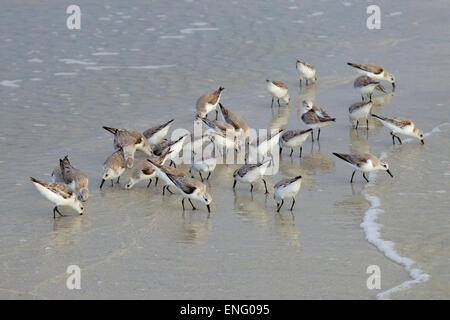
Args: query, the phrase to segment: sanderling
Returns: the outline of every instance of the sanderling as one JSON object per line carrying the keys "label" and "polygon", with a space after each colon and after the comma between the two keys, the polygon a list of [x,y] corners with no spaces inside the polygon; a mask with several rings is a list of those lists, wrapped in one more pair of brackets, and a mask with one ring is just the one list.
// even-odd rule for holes
{"label": "sanderling", "polygon": [[[279,212],[281,208],[284,203],[284,199],[292,198],[292,204],[290,210],[292,212],[295,202],[295,197],[299,191],[301,186],[302,179],[301,175],[293,178],[284,179],[275,184],[274,189],[274,198],[277,202],[277,212]],[[280,205],[277,201],[281,200]]]}
{"label": "sanderling", "polygon": [[359,72],[370,77],[374,79],[387,81],[391,83],[393,88],[395,88],[395,77],[391,74],[386,71],[382,66],[374,64],[359,64],[347,62],[348,65],[358,69],[358,73]]}
{"label": "sanderling", "polygon": [[202,118],[206,117],[208,113],[214,110],[216,110],[216,121],[218,116],[217,106],[220,100],[221,94],[224,89],[223,87],[219,87],[219,89],[218,89],[212,93],[208,93],[203,95],[198,99],[196,104],[197,110],[197,115],[201,118]]}
{"label": "sanderling", "polygon": [[233,185],[233,189],[235,189],[236,183],[238,181],[243,183],[247,183],[251,185],[251,193],[253,189],[253,182],[260,179],[264,182],[265,188],[265,193],[268,194],[266,182],[262,177],[263,177],[271,161],[272,160],[266,160],[265,162],[254,164],[246,164],[234,171],[233,175],[234,181]]}
{"label": "sanderling", "polygon": [[[303,121],[309,128],[314,129],[318,129],[317,141],[320,137],[320,129],[330,124],[331,121],[335,122],[336,120],[335,118],[331,118],[322,107],[314,106],[311,101],[303,101],[303,113],[301,117]],[[312,131],[311,136],[313,142],[314,140],[313,133]]]}
{"label": "sanderling", "polygon": [[122,148],[123,150],[127,168],[132,168],[134,163],[134,155],[136,150],[142,151],[151,157],[152,153],[152,149],[148,143],[144,135],[140,132],[135,130],[127,129],[119,129],[103,126],[103,128],[114,135],[114,149]]}
{"label": "sanderling", "polygon": [[249,128],[247,123],[240,117],[236,115],[228,109],[224,107],[220,102],[219,104],[220,110],[225,122],[233,126],[236,132],[240,137],[240,138],[245,139],[249,134]]}
{"label": "sanderling", "polygon": [[64,159],[60,159],[60,166],[64,182],[76,192],[78,196],[81,201],[85,201],[89,198],[88,183],[88,177],[80,170],[72,166],[67,156],[65,156]]}
{"label": "sanderling", "polygon": [[235,136],[236,135],[236,131],[234,127],[230,124],[219,120],[210,120],[206,118],[201,118],[197,117],[197,119],[200,119],[205,127],[209,132],[214,131],[219,132],[225,135]]}
{"label": "sanderling", "polygon": [[401,139],[395,134],[401,134],[419,139],[423,145],[424,143],[424,135],[422,131],[418,129],[414,123],[410,120],[403,118],[395,117],[397,118],[390,118],[379,116],[372,114],[372,116],[380,120],[383,125],[388,128],[392,130],[391,132],[393,144],[395,144],[395,139],[396,137],[401,145],[402,143]]}
{"label": "sanderling", "polygon": [[174,119],[171,120],[163,124],[156,126],[155,126],[144,131],[143,134],[147,140],[148,144],[152,146],[161,143],[166,136]]}
{"label": "sanderling", "polygon": [[52,182],[57,183],[65,183],[62,172],[60,164],[58,164],[54,169],[52,172],[51,177]]}
{"label": "sanderling", "polygon": [[157,176],[163,180],[166,184],[163,188],[163,196],[165,193],[165,189],[167,189],[172,195],[173,193],[169,188],[169,186],[174,186],[173,182],[172,181],[168,176],[169,173],[173,176],[183,177],[187,177],[186,173],[178,169],[174,168],[154,162],[153,159],[147,159],[147,160],[152,166],[155,171]]}
{"label": "sanderling", "polygon": [[296,63],[296,68],[300,74],[300,87],[302,83],[302,78],[306,80],[305,81],[306,85],[308,85],[308,81],[315,83],[317,79],[316,76],[316,72],[315,67],[311,64],[297,60]]}
{"label": "sanderling", "polygon": [[363,172],[363,176],[366,181],[369,182],[368,178],[367,178],[364,173],[379,170],[385,170],[392,178],[393,176],[389,170],[389,166],[387,162],[380,160],[375,156],[369,153],[341,154],[343,153],[332,153],[337,157],[347,162],[350,166],[354,168],[350,182],[351,183],[353,182],[353,178],[356,170]]}
{"label": "sanderling", "polygon": [[46,198],[50,201],[55,204],[53,211],[54,218],[56,217],[55,212],[57,212],[60,216],[64,216],[58,211],[58,206],[67,206],[71,207],[77,211],[81,215],[83,214],[84,208],[82,204],[79,200],[75,192],[68,186],[64,184],[60,183],[46,183],[38,180],[34,178],[30,177],[31,181],[35,186],[38,191]]}
{"label": "sanderling", "polygon": [[211,196],[206,189],[206,185],[199,181],[193,178],[187,177],[188,176],[182,177],[178,176],[167,173],[167,176],[172,182],[179,192],[183,197],[182,202],[183,211],[185,210],[184,203],[185,198],[187,198],[191,205],[193,210],[196,210],[191,200],[191,199],[200,201],[204,203],[208,209],[208,213],[210,213],[210,204],[212,200]]}
{"label": "sanderling", "polygon": [[290,156],[292,156],[293,152],[293,148],[300,147],[299,152],[299,157],[301,157],[302,151],[302,145],[306,140],[311,133],[312,133],[313,129],[309,129],[305,130],[289,130],[284,132],[280,138],[280,155],[282,152],[282,148],[284,147],[291,148],[291,151]]}
{"label": "sanderling", "polygon": [[103,167],[103,172],[102,181],[100,185],[101,189],[106,179],[107,180],[111,180],[111,186],[114,186],[113,179],[117,178],[117,183],[119,183],[120,177],[126,169],[126,165],[125,161],[124,152],[122,148],[120,148],[108,157],[105,161]]}
{"label": "sanderling", "polygon": [[278,100],[282,99],[287,105],[289,103],[290,99],[290,97],[288,93],[288,87],[283,82],[275,80],[266,80],[267,84],[267,88],[271,94],[272,96],[272,102],[271,107],[273,107],[274,99],[275,98],[277,98],[278,104],[280,107],[280,101]]}
{"label": "sanderling", "polygon": [[349,119],[352,125],[356,130],[358,127],[360,119],[361,120],[366,120],[367,131],[369,128],[368,121],[368,117],[373,105],[372,101],[367,101],[369,102],[361,101],[363,102],[359,102],[352,104],[349,108]]}
{"label": "sanderling", "polygon": [[177,158],[183,147],[183,144],[188,134],[184,134],[186,135],[181,136],[176,140],[165,140],[163,141],[159,144],[153,147],[153,154],[157,156],[158,156],[162,155],[165,151],[170,150],[170,155],[168,156],[168,160],[170,160],[172,165],[173,164],[176,168],[176,164],[173,160]]}
{"label": "sanderling", "polygon": [[374,91],[374,90],[378,90],[382,92],[387,93],[386,89],[380,84],[380,82],[365,75],[362,75],[355,79],[354,84],[354,88],[358,88],[360,90],[362,99],[363,101],[367,98],[369,98],[369,100],[372,100],[372,95]]}
{"label": "sanderling", "polygon": [[215,168],[217,163],[217,159],[213,156],[209,155],[211,156],[204,156],[203,155],[201,159],[195,159],[194,157],[193,163],[189,171],[189,174],[190,172],[192,178],[194,178],[194,171],[198,171],[202,182],[205,180],[203,180],[202,171],[204,174],[208,173],[206,180],[208,180],[210,176],[212,171],[214,171]]}
{"label": "sanderling", "polygon": [[200,118],[205,127],[206,127],[207,131],[211,137],[211,141],[219,147],[221,152],[225,148],[226,150],[231,149],[238,151],[240,146],[237,137],[235,129],[232,125],[230,128],[230,124],[223,125],[223,121],[219,123],[217,120],[213,121],[206,118]]}
{"label": "sanderling", "polygon": [[[144,180],[149,180],[147,187],[148,189],[153,179],[156,175],[156,172],[148,161],[145,159],[139,162],[134,168],[128,182],[125,187],[126,189],[130,189],[137,183]],[[171,151],[167,149],[162,155],[152,158],[153,161],[158,164],[164,164],[168,156]],[[156,178],[155,185],[156,187],[159,178]]]}

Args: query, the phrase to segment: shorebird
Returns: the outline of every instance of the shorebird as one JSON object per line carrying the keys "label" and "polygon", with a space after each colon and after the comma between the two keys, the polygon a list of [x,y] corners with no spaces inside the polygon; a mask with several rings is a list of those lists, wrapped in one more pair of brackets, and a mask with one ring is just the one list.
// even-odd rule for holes
{"label": "shorebird", "polygon": [[205,156],[207,157],[203,157],[200,159],[196,159],[194,158],[192,165],[189,171],[189,174],[190,172],[192,178],[194,178],[194,171],[198,171],[202,182],[205,180],[203,180],[202,171],[204,174],[208,173],[206,180],[208,180],[212,172],[215,168],[217,164],[217,160],[215,157],[211,156]]}
{"label": "shorebird", "polygon": [[297,60],[296,63],[296,68],[300,74],[300,87],[302,84],[302,78],[306,80],[305,81],[306,85],[308,85],[308,81],[310,81],[313,83],[315,83],[317,79],[316,76],[316,72],[315,67],[311,64]]}
{"label": "shorebird", "polygon": [[168,158],[175,167],[177,166],[173,160],[173,159],[177,158],[183,147],[183,144],[188,134],[184,134],[186,135],[181,136],[176,140],[165,140],[163,141],[159,144],[153,147],[153,154],[157,156],[158,156],[162,155],[165,151],[170,150],[170,154]]}
{"label": "shorebird", "polygon": [[[290,210],[292,212],[295,202],[295,197],[299,191],[301,186],[302,179],[301,175],[293,178],[284,179],[275,184],[274,189],[274,198],[277,202],[277,212],[279,212],[281,208],[284,203],[284,199],[292,198],[292,204]],[[277,201],[281,200],[280,205]]]}
{"label": "shorebird", "polygon": [[364,102],[365,98],[369,98],[369,100],[372,100],[372,95],[375,90],[381,91],[382,92],[387,93],[386,89],[380,84],[380,82],[365,75],[362,75],[355,79],[354,84],[354,88],[360,89],[362,100]]}
{"label": "shorebird", "polygon": [[301,157],[302,151],[302,145],[306,140],[313,130],[312,129],[308,129],[306,130],[289,130],[284,132],[280,138],[280,155],[282,152],[282,148],[284,147],[291,148],[291,151],[290,156],[292,156],[293,152],[293,148],[300,147],[299,152],[299,157]]}
{"label": "shorebird", "polygon": [[372,101],[367,102],[363,101],[362,102],[358,102],[353,104],[349,107],[349,119],[352,125],[356,130],[358,127],[360,119],[361,120],[366,120],[367,131],[369,129],[368,118],[368,117],[373,106],[373,105]]}
{"label": "shorebird", "polygon": [[207,131],[211,137],[211,141],[216,144],[222,151],[224,147],[226,150],[231,149],[238,151],[240,146],[237,137],[236,132],[234,127],[229,124],[224,124],[224,122],[218,122],[218,120],[212,121],[206,118],[200,118]]}
{"label": "shorebird", "polygon": [[217,106],[220,100],[221,94],[224,89],[223,87],[219,87],[217,90],[212,93],[208,93],[203,95],[198,99],[196,104],[197,110],[197,115],[201,118],[202,118],[206,117],[208,113],[214,110],[216,111],[216,121],[218,116]]}
{"label": "shorebird", "polygon": [[182,177],[174,175],[167,173],[167,177],[168,177],[179,192],[183,196],[182,203],[183,212],[185,209],[184,204],[184,200],[187,198],[191,205],[193,210],[197,210],[190,199],[197,200],[202,202],[206,205],[208,212],[208,216],[211,211],[210,208],[210,203],[212,202],[212,198],[210,194],[206,191],[206,185],[199,181],[195,179],[186,176]]}
{"label": "shorebird", "polygon": [[242,183],[247,183],[251,185],[251,193],[253,189],[253,183],[257,180],[261,179],[264,183],[265,187],[265,193],[268,194],[266,182],[262,177],[263,177],[271,161],[272,160],[266,160],[265,162],[254,164],[246,164],[234,171],[233,176],[234,180],[233,187],[234,190],[237,182],[238,181]]}
{"label": "shorebird", "polygon": [[395,77],[384,69],[382,66],[374,64],[359,64],[348,62],[347,64],[359,70],[357,71],[374,79],[387,81],[391,83],[393,88],[395,88]]}
{"label": "shorebird", "polygon": [[[152,182],[152,178],[156,177],[156,172],[148,161],[145,159],[139,162],[134,168],[128,182],[125,187],[126,189],[130,189],[136,184],[141,181],[145,180],[149,180],[147,187],[148,188]],[[152,158],[153,161],[158,164],[164,164],[171,150],[166,150],[162,155]],[[159,178],[156,178],[155,185],[156,187]]]}
{"label": "shorebird", "polygon": [[57,165],[52,172],[51,177],[52,182],[57,183],[65,183],[62,172],[61,167],[60,165]]}
{"label": "shorebird", "polygon": [[228,109],[224,107],[220,102],[219,104],[220,110],[223,118],[225,122],[234,127],[235,130],[237,135],[242,139],[246,139],[249,135],[249,129],[248,125],[245,120],[244,120],[240,117],[236,115]]}
{"label": "shorebird", "polygon": [[372,116],[376,118],[386,127],[392,130],[391,132],[393,144],[395,144],[395,139],[396,137],[401,145],[402,143],[401,139],[396,134],[401,134],[415,138],[419,139],[423,145],[424,143],[424,135],[422,131],[418,129],[414,123],[410,120],[403,118],[395,117],[397,118],[391,118],[379,116],[372,114]]}
{"label": "shorebird", "polygon": [[147,140],[148,144],[151,146],[156,145],[162,142],[166,136],[174,119],[171,120],[163,124],[155,126],[144,131],[143,134]]}
{"label": "shorebird", "polygon": [[167,189],[172,195],[173,193],[169,188],[170,186],[174,186],[174,185],[172,181],[168,176],[169,173],[173,176],[182,177],[187,177],[186,173],[178,169],[174,168],[154,162],[153,159],[146,159],[151,165],[155,171],[157,176],[163,180],[166,184],[163,188],[163,196],[165,193],[165,189]]}
{"label": "shorebird", "polygon": [[[318,129],[317,141],[320,137],[320,129],[330,124],[331,121],[335,122],[336,119],[329,116],[323,108],[314,105],[309,101],[303,101],[303,113],[301,117],[303,121],[309,128],[314,129]],[[314,142],[314,136],[312,131],[311,136]]]}
{"label": "shorebird", "polygon": [[278,104],[280,107],[280,99],[281,99],[287,104],[289,103],[290,99],[290,97],[288,93],[288,87],[283,82],[275,80],[266,80],[267,84],[267,88],[271,94],[272,96],[272,102],[271,107],[273,107],[274,99],[275,98],[279,99],[278,100]]}
{"label": "shorebird", "polygon": [[56,219],[56,212],[61,216],[63,216],[58,209],[58,206],[67,206],[71,207],[77,211],[81,215],[83,214],[84,208],[82,204],[77,197],[76,193],[68,186],[64,184],[60,183],[46,183],[38,180],[34,178],[30,177],[31,181],[39,192],[47,199],[51,202],[55,204],[55,206],[53,209],[53,215]]}
{"label": "shorebird", "polygon": [[132,168],[134,163],[134,155],[136,150],[144,151],[148,156],[152,156],[152,149],[148,143],[144,135],[140,132],[136,130],[126,129],[120,129],[104,126],[103,128],[114,135],[114,149],[122,148],[124,152],[125,161],[126,161],[127,168]]}
{"label": "shorebird", "polygon": [[99,188],[101,188],[106,180],[111,180],[111,186],[114,186],[113,179],[117,178],[117,183],[119,183],[120,177],[126,169],[126,165],[123,150],[120,148],[108,157],[104,163],[103,168],[103,172],[102,181]]}
{"label": "shorebird", "polygon": [[[262,156],[266,155],[269,151],[271,151],[273,147],[279,144],[280,138],[283,131],[283,129],[279,129],[276,133],[266,136],[262,139],[260,140],[258,135],[256,142],[249,146],[249,151],[251,147],[252,148],[256,148],[256,151],[257,155]],[[247,164],[250,159],[250,155],[254,156],[253,155],[253,152],[249,152],[245,158]]]}
{"label": "shorebird", "polygon": [[60,159],[60,167],[63,179],[65,183],[77,193],[77,195],[81,201],[85,201],[89,198],[88,183],[88,177],[80,170],[72,166],[67,156],[65,156],[64,159]]}
{"label": "shorebird", "polygon": [[391,172],[390,172],[388,163],[384,161],[380,160],[375,156],[369,153],[357,153],[353,154],[333,153],[337,157],[345,161],[352,167],[355,169],[352,174],[350,182],[352,184],[354,175],[357,170],[363,172],[363,176],[366,181],[369,182],[368,178],[367,178],[364,173],[378,170],[382,170],[386,171],[392,178],[393,176]]}

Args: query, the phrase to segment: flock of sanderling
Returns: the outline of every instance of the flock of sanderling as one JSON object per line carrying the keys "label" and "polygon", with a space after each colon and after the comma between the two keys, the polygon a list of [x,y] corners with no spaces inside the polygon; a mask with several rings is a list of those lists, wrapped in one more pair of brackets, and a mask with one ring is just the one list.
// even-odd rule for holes
{"label": "flock of sanderling", "polygon": [[[320,137],[320,129],[337,120],[328,115],[325,110],[309,101],[303,101],[303,105],[301,119],[309,129],[305,130],[280,130],[275,134],[264,139],[252,139],[247,122],[219,103],[224,87],[220,87],[215,92],[205,94],[198,99],[196,121],[201,121],[206,130],[202,137],[193,137],[192,146],[192,164],[189,174],[176,168],[174,160],[179,156],[188,133],[175,140],[166,139],[173,119],[163,124],[151,128],[143,132],[127,129],[120,129],[103,126],[104,129],[113,134],[115,152],[104,161],[101,188],[106,180],[111,180],[111,186],[129,168],[133,169],[125,188],[130,189],[140,181],[148,181],[148,188],[154,178],[156,187],[159,178],[164,181],[163,196],[166,191],[173,193],[169,188],[173,186],[182,196],[182,208],[186,197],[194,210],[196,209],[191,200],[200,201],[207,206],[209,216],[212,198],[207,191],[202,172],[208,180],[217,163],[216,154],[204,156],[202,147],[208,143],[221,148],[240,150],[242,146],[250,148],[250,142],[259,155],[264,155],[278,144],[281,155],[283,148],[290,148],[292,157],[294,147],[298,149],[301,158],[302,146],[310,134],[314,142],[314,129],[318,129],[317,141]],[[402,144],[399,134],[417,138],[424,144],[424,135],[411,120],[403,118],[390,118],[372,114],[372,95],[375,90],[386,92],[379,80],[390,82],[395,91],[395,78],[380,65],[347,63],[363,74],[354,81],[354,87],[360,90],[363,101],[352,104],[349,109],[349,119],[356,130],[360,122],[365,120],[367,128],[369,115],[379,120],[385,127],[390,128],[393,145],[396,140]],[[32,182],[42,195],[55,204],[53,211],[54,219],[57,213],[63,216],[58,209],[59,206],[70,206],[83,215],[84,208],[82,203],[88,199],[88,178],[82,171],[72,166],[67,155],[53,171],[51,177],[53,182],[48,183],[31,178]],[[250,184],[252,193],[254,182],[263,180],[266,195],[268,191],[264,176],[272,160],[268,159],[252,163],[250,152],[246,152],[244,165],[233,172],[233,190],[238,182]],[[388,163],[369,153],[358,153],[352,154],[332,153],[354,168],[350,181],[352,184],[355,171],[361,171],[365,180],[369,181],[365,174],[372,171],[384,170],[392,177]],[[277,213],[282,208],[285,199],[292,199],[291,212],[295,203],[295,197],[300,188],[302,176],[280,180],[274,187],[274,198],[277,202]],[[280,99],[288,105],[290,99],[287,86],[282,81],[266,80],[268,90],[272,96],[272,107],[276,98],[280,107]],[[303,79],[306,86],[317,81],[315,66],[297,59],[296,67],[300,75],[300,87]],[[134,164],[134,156],[137,149],[150,157]],[[216,111],[216,120],[208,120],[208,113]],[[194,171],[198,171],[201,181],[194,178]],[[224,121],[218,120],[219,109]],[[194,159],[200,149],[201,156]],[[170,165],[165,165],[166,161],[170,161]]]}

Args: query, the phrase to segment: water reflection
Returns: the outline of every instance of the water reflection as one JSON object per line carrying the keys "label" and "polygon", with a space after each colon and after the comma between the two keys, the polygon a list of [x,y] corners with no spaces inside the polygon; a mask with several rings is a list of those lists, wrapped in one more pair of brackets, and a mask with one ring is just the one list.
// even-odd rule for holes
{"label": "water reflection", "polygon": [[271,132],[271,130],[275,130],[284,129],[287,127],[289,114],[290,114],[290,110],[289,105],[287,105],[280,108],[272,108],[272,118],[269,124],[269,132]]}
{"label": "water reflection", "polygon": [[320,152],[320,143],[317,141],[318,151],[314,151],[314,146],[312,143],[310,153],[305,155],[301,157],[302,168],[306,170],[309,175],[314,175],[319,173],[326,172],[330,170],[335,167],[335,163],[329,156],[325,154]]}
{"label": "water reflection", "polygon": [[349,132],[350,142],[349,149],[350,147],[350,153],[370,153],[370,148],[368,142],[368,130],[362,130],[365,132],[361,132],[353,128],[350,128]]}
{"label": "water reflection", "polygon": [[289,211],[289,213],[278,213],[274,215],[274,230],[280,238],[280,240],[284,240],[288,244],[300,248],[301,246],[299,240],[299,236],[300,232],[295,222],[295,216],[293,212]]}
{"label": "water reflection", "polygon": [[[266,214],[266,210],[262,204],[263,202],[259,200],[255,200],[253,194],[241,194],[234,191],[234,209],[238,215],[242,217],[244,221],[250,220],[260,225],[267,227],[270,221],[270,217]],[[271,195],[266,195],[266,201],[271,200],[267,198]]]}
{"label": "water reflection", "polygon": [[75,243],[77,238],[74,236],[83,232],[83,228],[85,224],[86,215],[74,215],[69,216],[61,217],[54,219],[53,226],[54,231],[51,236],[49,243],[49,247],[57,247],[71,245]]}
{"label": "water reflection", "polygon": [[179,232],[180,237],[179,241],[187,243],[204,243],[209,231],[211,227],[211,219],[202,215],[197,215],[192,212],[187,213],[187,211],[183,216],[180,233]]}

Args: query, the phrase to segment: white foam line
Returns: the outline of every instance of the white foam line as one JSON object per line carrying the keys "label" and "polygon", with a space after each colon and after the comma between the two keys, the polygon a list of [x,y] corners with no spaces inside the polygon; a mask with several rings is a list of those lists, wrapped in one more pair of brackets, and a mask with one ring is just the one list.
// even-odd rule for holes
{"label": "white foam line", "polygon": [[[378,214],[385,212],[380,208],[381,202],[378,197],[369,195],[365,189],[362,193],[366,199],[370,204],[370,208],[365,213],[363,221],[360,226],[364,229],[367,241],[377,247],[387,258],[404,266],[412,279],[404,282],[399,285],[377,294],[376,298],[381,300],[388,299],[391,293],[403,290],[410,287],[415,284],[429,280],[430,275],[425,273],[421,270],[416,268],[411,267],[417,262],[407,257],[401,256],[394,248],[395,243],[391,241],[383,240],[380,235],[380,230],[382,225],[376,222]],[[450,123],[444,123],[434,128],[431,132],[424,134],[427,136],[440,131],[440,127],[448,125]],[[376,172],[370,173],[370,183],[367,183],[365,187],[372,186],[376,176]],[[384,159],[388,156],[385,151],[380,155],[380,159]],[[412,141],[414,139],[405,139],[404,142]]]}

